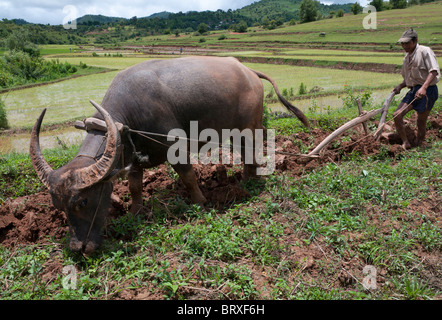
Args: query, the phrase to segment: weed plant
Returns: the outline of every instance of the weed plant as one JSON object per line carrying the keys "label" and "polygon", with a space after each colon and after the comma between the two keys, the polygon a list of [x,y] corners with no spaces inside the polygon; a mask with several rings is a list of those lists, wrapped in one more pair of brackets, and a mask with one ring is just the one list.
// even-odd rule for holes
{"label": "weed plant", "polygon": [[32,56],[25,52],[21,51],[11,51],[0,58],[0,88],[8,88],[36,82],[45,82],[69,76],[77,72],[77,68],[69,63],[60,63],[59,60],[45,60],[39,56]]}
{"label": "weed plant", "polygon": [[5,104],[2,98],[0,96],[0,130],[4,129],[8,129],[9,127],[6,111]]}

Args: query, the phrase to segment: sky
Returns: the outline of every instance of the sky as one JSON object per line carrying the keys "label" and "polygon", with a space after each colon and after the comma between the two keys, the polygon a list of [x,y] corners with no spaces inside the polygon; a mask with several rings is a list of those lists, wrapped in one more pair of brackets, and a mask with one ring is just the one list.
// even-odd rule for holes
{"label": "sky", "polygon": [[[66,23],[67,20],[72,20],[87,14],[99,14],[107,16],[116,17],[130,18],[134,16],[141,17],[145,17],[155,13],[165,11],[172,12],[203,11],[207,10],[214,11],[221,9],[225,11],[229,9],[236,10],[258,0],[147,0],[60,0],[0,0],[0,18],[15,19],[20,18],[32,23],[60,25]],[[358,1],[361,5],[365,5],[367,0],[326,0],[320,1],[327,4],[334,3],[346,3]]]}

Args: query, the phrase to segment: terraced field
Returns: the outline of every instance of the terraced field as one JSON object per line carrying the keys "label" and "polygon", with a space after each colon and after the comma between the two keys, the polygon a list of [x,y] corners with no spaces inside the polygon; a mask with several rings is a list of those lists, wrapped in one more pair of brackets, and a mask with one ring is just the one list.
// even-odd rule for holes
{"label": "terraced field", "polygon": [[[105,230],[103,247],[97,254],[88,257],[68,251],[68,229],[65,215],[53,207],[50,196],[37,178],[27,154],[30,128],[43,108],[48,108],[42,139],[45,157],[54,168],[62,166],[76,155],[81,137],[72,140],[72,121],[90,116],[94,111],[88,100],[101,101],[111,81],[119,71],[147,59],[175,59],[182,47],[185,55],[211,55],[236,56],[248,66],[274,77],[281,91],[311,119],[312,128],[306,130],[297,120],[266,112],[265,123],[277,133],[277,151],[293,154],[307,153],[338,127],[358,115],[355,98],[363,98],[366,110],[378,108],[395,85],[401,82],[399,70],[403,54],[395,42],[410,23],[418,29],[422,43],[432,46],[441,60],[441,2],[378,13],[378,30],[361,29],[362,15],[326,20],[268,31],[253,27],[247,34],[227,33],[227,39],[219,41],[220,32],[199,36],[190,35],[149,37],[108,47],[47,46],[43,48],[46,58],[104,68],[110,71],[1,94],[13,130],[0,133],[0,293],[2,299],[75,299],[108,300],[149,299],[218,299],[323,300],[338,299],[397,300],[442,298],[441,235],[441,99],[436,104],[428,123],[428,136],[424,146],[407,151],[402,150],[391,120],[400,96],[393,102],[388,115],[389,135],[376,142],[372,136],[379,119],[368,121],[369,136],[360,127],[356,127],[329,145],[318,159],[306,163],[303,159],[282,154],[277,156],[275,173],[263,180],[247,182],[242,179],[240,166],[196,166],[198,181],[210,203],[203,207],[188,202],[188,193],[168,164],[145,171],[143,196],[147,214],[128,215],[130,195],[126,181],[115,181],[115,198]],[[270,111],[280,111],[269,85],[265,83],[265,102]],[[75,273],[77,281],[75,288],[66,288],[65,266]],[[367,266],[377,271],[375,281],[367,287]],[[409,135],[415,135],[415,115],[409,115]],[[306,92],[298,93],[302,83]]]}

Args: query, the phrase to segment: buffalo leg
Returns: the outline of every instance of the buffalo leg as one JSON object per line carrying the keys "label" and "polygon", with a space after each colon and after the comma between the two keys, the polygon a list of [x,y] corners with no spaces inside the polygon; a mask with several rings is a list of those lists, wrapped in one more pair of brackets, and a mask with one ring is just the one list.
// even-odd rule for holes
{"label": "buffalo leg", "polygon": [[191,164],[178,164],[173,166],[174,170],[176,171],[186,187],[190,193],[192,202],[199,204],[203,204],[206,202],[206,198],[203,195],[198,185],[197,180],[195,173]]}
{"label": "buffalo leg", "polygon": [[257,168],[261,166],[256,162],[256,144],[255,146],[256,133],[253,129],[253,139],[249,139],[246,137],[241,141],[242,145],[241,156],[244,163],[244,179],[247,180],[252,179],[256,179],[261,178],[257,174]]}
{"label": "buffalo leg", "polygon": [[129,184],[129,190],[131,194],[132,198],[132,203],[131,207],[130,212],[134,214],[137,214],[143,210],[143,204],[142,195],[143,187],[142,183],[143,175],[143,169],[139,167],[134,167],[130,172],[128,176]]}

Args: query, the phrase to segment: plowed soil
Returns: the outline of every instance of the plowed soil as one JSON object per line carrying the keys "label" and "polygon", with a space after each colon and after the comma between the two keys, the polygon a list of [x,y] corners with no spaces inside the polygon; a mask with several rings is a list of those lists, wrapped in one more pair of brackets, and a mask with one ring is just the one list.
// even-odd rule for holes
{"label": "plowed soil", "polygon": [[[37,194],[9,200],[0,207],[0,243],[5,246],[10,246],[15,244],[42,243],[48,235],[56,241],[65,236],[67,229],[65,215],[53,207],[50,196],[47,191]],[[355,128],[352,132],[343,135],[350,137],[350,141],[341,142],[338,148],[332,148],[330,144],[322,153],[321,158],[310,161],[306,164],[304,159],[296,156],[282,155],[276,154],[276,170],[287,175],[296,176],[319,167],[328,162],[340,162],[342,157],[356,151],[364,155],[374,155],[379,153],[381,146],[387,146],[389,155],[394,157],[403,152],[400,144],[401,140],[397,134],[387,132],[380,142],[374,140],[371,136],[364,138],[364,134],[361,128]],[[223,206],[242,200],[250,195],[240,185],[242,178],[242,166],[206,165],[194,165],[203,194],[212,205]],[[175,194],[187,199],[189,193],[181,182],[174,179],[168,166],[162,165],[155,170],[145,170],[144,177],[144,198],[148,200],[157,190],[163,191],[172,190]],[[276,151],[283,151],[287,153],[300,154],[300,148],[294,145],[293,140],[311,144],[311,136],[315,137],[313,145],[317,145],[331,133],[317,128],[310,133],[299,133],[291,137],[278,136],[276,140]],[[427,133],[427,137],[441,139],[442,117],[438,115],[430,118],[431,129]],[[115,184],[114,193],[122,199],[129,193],[127,180]],[[115,211],[124,214],[129,204],[121,200],[114,203]],[[406,128],[413,144],[416,136],[412,125]],[[234,174],[227,175],[227,170],[235,170]],[[415,119],[411,119],[410,123],[415,123]]]}
{"label": "plowed soil", "polygon": [[[0,207],[0,245],[10,247],[17,245],[38,244],[64,241],[68,232],[68,227],[65,214],[53,207],[49,193],[45,192],[9,200]],[[364,155],[376,155],[387,147],[389,156],[396,158],[402,151],[400,138],[392,132],[387,134],[378,142],[371,137],[363,138],[365,134],[361,128],[357,127],[344,135],[346,139],[338,138],[339,144],[330,144],[322,154],[321,158],[306,162],[300,157],[284,155],[276,155],[276,170],[281,173],[296,177],[318,168],[329,162],[339,163],[343,157],[357,151]],[[242,174],[242,166],[206,165],[195,165],[199,183],[204,194],[212,207],[223,207],[248,198],[250,193],[241,186]],[[148,204],[150,197],[164,195],[168,197],[180,197],[187,199],[188,193],[181,181],[175,179],[171,168],[166,165],[162,165],[154,170],[145,170],[144,177],[144,198]],[[289,137],[278,136],[276,140],[276,150],[296,154],[300,154],[300,149],[292,141],[299,141],[303,143],[317,145],[331,133],[315,127],[310,133],[299,133]],[[113,208],[109,220],[127,213],[130,200],[127,180],[115,183],[114,192],[119,199],[113,203]],[[438,141],[442,135],[442,119],[441,115],[434,115],[429,121],[432,127],[427,133],[427,137]],[[412,208],[418,213],[424,212],[440,199],[429,199],[427,204],[420,203]],[[298,254],[309,258],[311,263],[316,256],[323,256],[317,247],[312,247],[310,252],[298,252]],[[51,272],[55,276],[60,273],[61,265],[47,265],[47,277],[51,278]],[[412,142],[414,140],[415,133],[414,124],[416,119],[412,117],[408,131]],[[341,279],[344,286],[346,282],[353,281],[343,272]],[[119,297],[135,299],[138,293],[132,291],[129,297]],[[373,212],[374,220],[377,212]],[[313,142],[310,137],[315,137]]]}

